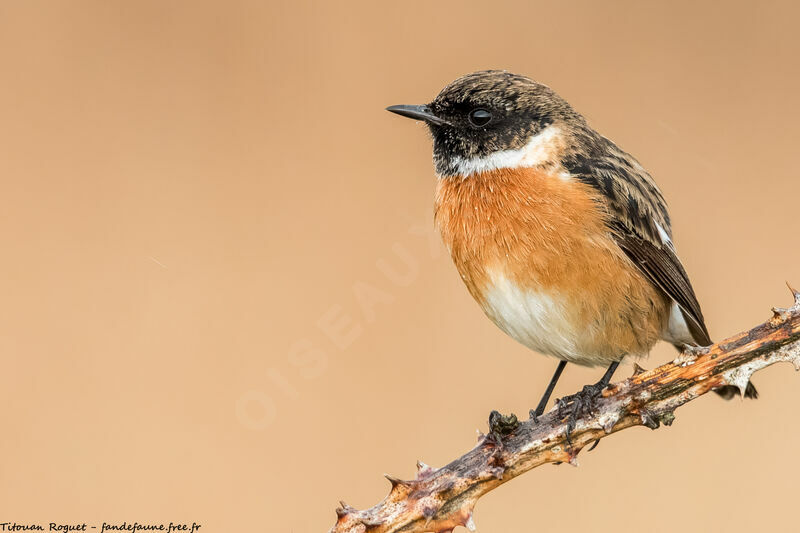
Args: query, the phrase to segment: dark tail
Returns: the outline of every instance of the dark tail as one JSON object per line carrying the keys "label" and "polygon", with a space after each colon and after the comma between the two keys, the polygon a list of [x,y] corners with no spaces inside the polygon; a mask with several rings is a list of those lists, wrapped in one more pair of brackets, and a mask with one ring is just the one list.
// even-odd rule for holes
{"label": "dark tail", "polygon": [[[733,385],[726,385],[713,390],[725,400],[729,400],[741,394],[739,388]],[[748,382],[745,392],[744,397],[751,399],[757,399],[759,395],[757,390],[751,382]]]}

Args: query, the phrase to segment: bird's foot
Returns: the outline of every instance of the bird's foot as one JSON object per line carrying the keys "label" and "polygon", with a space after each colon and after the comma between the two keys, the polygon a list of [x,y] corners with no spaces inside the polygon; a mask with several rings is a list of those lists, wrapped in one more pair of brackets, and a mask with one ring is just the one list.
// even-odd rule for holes
{"label": "bird's foot", "polygon": [[566,432],[567,442],[571,445],[570,435],[575,428],[578,419],[584,416],[591,416],[595,414],[598,400],[601,396],[602,391],[607,385],[601,382],[593,385],[587,385],[578,393],[557,400],[558,416],[562,420],[566,419],[567,425]]}

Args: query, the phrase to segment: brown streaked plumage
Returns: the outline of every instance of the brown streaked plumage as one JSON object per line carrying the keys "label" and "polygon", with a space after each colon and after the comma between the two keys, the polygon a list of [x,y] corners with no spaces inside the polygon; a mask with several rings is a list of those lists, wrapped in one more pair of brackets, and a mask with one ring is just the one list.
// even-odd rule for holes
{"label": "brown streaked plumage", "polygon": [[[660,338],[679,346],[705,346],[711,342],[696,295],[674,249],[667,205],[655,182],[638,161],[591,128],[580,114],[549,88],[526,77],[503,71],[483,71],[465,75],[444,88],[430,104],[419,106],[393,106],[389,111],[427,122],[433,138],[434,161],[438,177],[435,220],[466,287],[492,321],[510,336],[536,351],[582,365],[606,364],[610,367],[601,381],[572,398],[574,409],[582,409],[598,395],[623,357],[645,355]],[[563,367],[561,363],[535,413],[540,414]],[[755,397],[755,388],[748,387],[748,395]],[[717,391],[726,397],[730,391]]]}

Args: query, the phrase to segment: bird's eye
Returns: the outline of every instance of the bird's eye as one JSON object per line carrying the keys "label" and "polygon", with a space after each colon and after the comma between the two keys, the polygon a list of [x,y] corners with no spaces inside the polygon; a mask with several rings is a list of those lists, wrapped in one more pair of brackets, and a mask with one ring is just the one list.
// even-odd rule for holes
{"label": "bird's eye", "polygon": [[491,113],[484,109],[479,108],[471,111],[468,116],[468,119],[471,124],[476,127],[481,127],[487,125],[491,121],[492,117]]}

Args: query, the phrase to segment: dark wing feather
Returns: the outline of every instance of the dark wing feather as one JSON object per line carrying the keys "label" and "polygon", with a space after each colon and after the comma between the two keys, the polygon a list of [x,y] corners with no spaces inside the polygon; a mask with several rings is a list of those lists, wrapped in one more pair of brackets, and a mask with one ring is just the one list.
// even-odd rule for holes
{"label": "dark wing feather", "polygon": [[696,343],[704,347],[712,343],[695,292],[671,242],[671,228],[664,198],[650,176],[634,158],[621,150],[609,140],[599,136],[591,136],[586,143],[592,150],[565,160],[564,164],[570,173],[596,189],[601,193],[608,211],[608,225],[616,241],[629,257],[652,283],[663,291],[679,305],[691,333]]}
{"label": "dark wing feather", "polygon": [[627,233],[618,237],[618,244],[647,277],[651,281],[677,302],[680,307],[693,338],[698,345],[705,346],[712,344],[698,301],[686,273],[672,247],[667,245],[660,246],[638,236]]}

